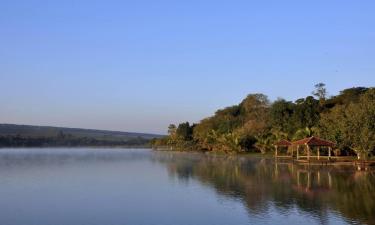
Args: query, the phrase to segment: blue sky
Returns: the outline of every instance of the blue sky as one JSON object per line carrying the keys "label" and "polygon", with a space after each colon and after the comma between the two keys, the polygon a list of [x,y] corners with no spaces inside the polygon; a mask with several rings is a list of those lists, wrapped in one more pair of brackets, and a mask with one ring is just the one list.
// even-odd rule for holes
{"label": "blue sky", "polygon": [[219,1],[203,0],[176,1],[166,0],[154,1],[148,0],[126,1],[73,1],[1,0],[0,5],[0,123],[12,123],[77,127],[130,131],[164,133],[168,124],[186,121],[195,122],[214,113],[217,109],[239,103],[247,94],[260,92],[268,95],[271,100],[281,97],[291,100],[310,94],[315,83],[326,82],[330,94],[337,94],[340,89],[356,86],[375,86],[375,0],[355,0],[275,1]]}

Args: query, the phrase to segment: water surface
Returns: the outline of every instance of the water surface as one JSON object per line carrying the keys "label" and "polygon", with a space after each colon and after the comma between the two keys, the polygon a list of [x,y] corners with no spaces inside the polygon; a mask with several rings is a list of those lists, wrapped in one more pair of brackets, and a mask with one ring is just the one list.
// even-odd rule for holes
{"label": "water surface", "polygon": [[119,224],[136,225],[204,225],[279,224],[375,224],[375,174],[371,171],[358,171],[353,167],[311,166],[277,162],[272,159],[247,156],[217,156],[194,153],[155,152],[145,149],[84,149],[45,148],[43,149],[0,149],[0,224],[13,225],[115,225]]}

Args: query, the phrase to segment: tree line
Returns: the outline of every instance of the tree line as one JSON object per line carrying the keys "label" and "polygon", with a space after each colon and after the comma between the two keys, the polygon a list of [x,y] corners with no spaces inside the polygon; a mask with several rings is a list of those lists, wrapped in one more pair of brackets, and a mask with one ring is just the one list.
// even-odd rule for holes
{"label": "tree line", "polygon": [[145,138],[139,137],[128,139],[120,140],[122,139],[116,139],[109,140],[97,138],[87,137],[80,137],[65,133],[61,131],[55,136],[47,136],[33,137],[21,135],[20,134],[14,135],[6,135],[0,136],[0,147],[63,147],[98,146],[130,146],[128,147],[137,146],[148,146],[150,140]]}
{"label": "tree line", "polygon": [[171,124],[168,128],[168,136],[152,140],[152,145],[157,148],[162,147],[177,150],[218,151],[228,153],[253,152],[265,153],[272,150],[274,142],[283,139],[292,141],[315,135],[335,142],[340,154],[368,156],[375,154],[375,88],[357,87],[342,90],[338,95],[328,97],[325,83],[316,84],[311,96],[298,99],[294,102],[281,99],[271,102],[265,94],[250,94],[239,104],[218,110],[213,116],[206,118],[195,124],[185,122],[178,125]]}

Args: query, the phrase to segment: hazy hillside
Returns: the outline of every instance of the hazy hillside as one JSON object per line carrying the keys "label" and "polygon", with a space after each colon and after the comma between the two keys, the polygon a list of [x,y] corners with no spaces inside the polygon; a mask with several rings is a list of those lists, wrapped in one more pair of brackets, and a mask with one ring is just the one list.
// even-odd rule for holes
{"label": "hazy hillside", "polygon": [[60,127],[40,126],[23,125],[7,124],[0,124],[0,135],[4,136],[5,135],[18,135],[32,137],[51,137],[59,135],[62,131],[66,135],[70,135],[78,137],[84,137],[104,139],[108,140],[109,139],[117,139],[126,140],[134,138],[139,138],[139,137],[147,139],[151,139],[157,137],[161,137],[162,135],[139,133],[125,132],[117,131],[97,130],[91,129],[69,128]]}
{"label": "hazy hillside", "polygon": [[163,135],[140,133],[113,131],[86,129],[58,127],[22,125],[8,124],[0,124],[0,146],[75,146],[98,145],[102,146],[105,145],[144,145],[154,138],[159,138]]}

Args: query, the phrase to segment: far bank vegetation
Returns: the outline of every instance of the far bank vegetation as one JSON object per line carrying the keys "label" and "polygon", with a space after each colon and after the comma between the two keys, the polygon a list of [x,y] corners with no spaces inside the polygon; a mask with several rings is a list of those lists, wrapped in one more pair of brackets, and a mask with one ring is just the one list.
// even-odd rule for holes
{"label": "far bank vegetation", "polygon": [[271,103],[265,94],[249,94],[240,104],[218,110],[212,117],[203,119],[199,124],[182,123],[177,126],[172,123],[168,128],[168,136],[153,140],[152,145],[156,148],[179,150],[213,151],[227,153],[259,152],[264,154],[273,151],[273,143],[284,138],[291,141],[313,136],[318,136],[336,143],[336,152],[340,155],[360,155],[366,157],[374,155],[375,151],[375,88],[356,87],[342,90],[339,95],[328,97],[325,84],[321,83],[316,85],[312,95],[298,99],[294,102],[283,99],[278,99]]}

